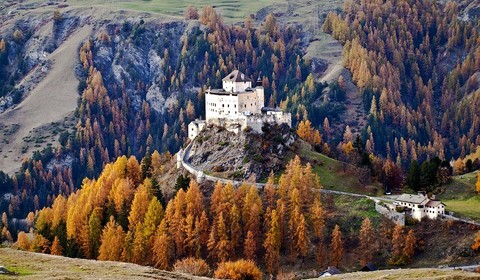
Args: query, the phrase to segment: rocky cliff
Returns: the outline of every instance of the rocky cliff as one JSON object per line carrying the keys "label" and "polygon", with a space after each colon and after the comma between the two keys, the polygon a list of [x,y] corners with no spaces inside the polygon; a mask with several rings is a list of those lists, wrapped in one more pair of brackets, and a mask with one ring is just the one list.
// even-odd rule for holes
{"label": "rocky cliff", "polygon": [[221,127],[211,126],[207,129],[201,132],[194,140],[189,154],[187,160],[194,166],[203,170],[206,174],[218,175],[225,178],[246,179],[253,175],[258,179],[267,177],[271,171],[276,173],[284,168],[287,161],[293,156],[297,137],[295,133],[286,124],[270,126],[266,124],[263,128],[264,134],[259,134],[252,131],[244,131],[237,134],[228,131]]}

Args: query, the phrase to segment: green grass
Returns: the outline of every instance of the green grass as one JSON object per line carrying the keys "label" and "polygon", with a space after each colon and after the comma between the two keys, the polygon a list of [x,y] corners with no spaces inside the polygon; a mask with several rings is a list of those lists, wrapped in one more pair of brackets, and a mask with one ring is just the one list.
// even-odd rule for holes
{"label": "green grass", "polygon": [[243,21],[247,15],[252,14],[267,6],[275,4],[285,4],[286,0],[256,0],[258,1],[248,0],[243,1],[237,0],[226,0],[222,1],[204,0],[132,0],[128,1],[124,0],[72,0],[68,3],[73,6],[96,6],[113,7],[121,9],[145,12],[161,13],[176,16],[182,16],[184,11],[187,6],[196,6],[200,11],[203,6],[214,6],[223,16],[227,22],[234,22]]}
{"label": "green grass", "polygon": [[16,276],[24,276],[33,275],[34,273],[34,271],[28,268],[20,266],[15,265],[7,266],[9,265],[5,266],[7,270],[11,271],[10,272],[16,273],[19,275],[0,275],[0,280],[7,279],[13,279],[18,277]]}
{"label": "green grass", "polygon": [[446,205],[446,210],[454,212],[456,216],[460,216],[477,220],[480,220],[480,195],[476,192],[475,187],[478,171],[453,177],[452,181],[443,187],[444,189],[443,193],[438,196]]}
{"label": "green grass", "polygon": [[328,189],[340,191],[364,194],[373,195],[380,195],[382,188],[377,184],[373,184],[366,186],[361,185],[352,166],[328,157],[322,154],[313,151],[304,145],[300,145],[299,150],[300,150],[299,154],[303,160],[311,163],[314,171],[320,178],[321,183],[324,189]]}

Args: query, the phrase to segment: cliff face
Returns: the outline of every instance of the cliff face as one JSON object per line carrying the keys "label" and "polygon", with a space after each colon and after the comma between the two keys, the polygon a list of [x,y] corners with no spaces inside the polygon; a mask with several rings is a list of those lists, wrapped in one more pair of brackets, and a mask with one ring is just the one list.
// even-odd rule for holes
{"label": "cliff face", "polygon": [[271,171],[277,172],[283,169],[287,161],[293,154],[294,144],[296,140],[296,135],[286,124],[271,126],[267,125],[263,127],[264,134],[260,134],[249,131],[244,131],[237,134],[228,131],[221,127],[211,126],[199,134],[194,140],[187,160],[194,166],[202,170],[207,174],[218,175],[225,178],[246,179],[255,174],[257,179],[267,177]]}

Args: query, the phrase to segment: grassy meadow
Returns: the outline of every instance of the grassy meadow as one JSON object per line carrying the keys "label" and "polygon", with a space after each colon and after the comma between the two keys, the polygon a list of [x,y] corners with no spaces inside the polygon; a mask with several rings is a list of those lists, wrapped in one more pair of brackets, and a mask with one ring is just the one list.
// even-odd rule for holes
{"label": "grassy meadow", "polygon": [[176,16],[182,16],[186,7],[191,6],[196,6],[200,11],[203,6],[212,6],[223,15],[227,22],[234,22],[243,21],[247,15],[254,13],[263,8],[275,4],[286,4],[286,0],[256,0],[258,1],[248,0],[243,1],[237,0],[227,0],[223,1],[203,0],[193,1],[195,0],[109,0],[68,0],[67,4],[71,6],[99,6],[111,8],[130,10],[145,12],[158,13]]}
{"label": "grassy meadow", "polygon": [[447,211],[453,211],[457,217],[458,216],[479,220],[480,220],[480,195],[476,192],[475,187],[478,171],[458,176],[454,176],[451,182],[445,186],[444,192],[439,197],[446,205]]}

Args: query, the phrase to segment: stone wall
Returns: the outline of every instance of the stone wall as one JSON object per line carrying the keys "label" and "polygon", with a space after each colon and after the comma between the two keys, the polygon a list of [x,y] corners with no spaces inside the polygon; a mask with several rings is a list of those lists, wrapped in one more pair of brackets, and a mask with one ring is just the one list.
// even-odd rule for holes
{"label": "stone wall", "polygon": [[375,203],[375,210],[379,213],[385,216],[394,222],[394,223],[399,224],[403,226],[405,226],[405,214],[396,212],[394,209],[391,209],[382,205],[378,203]]}

